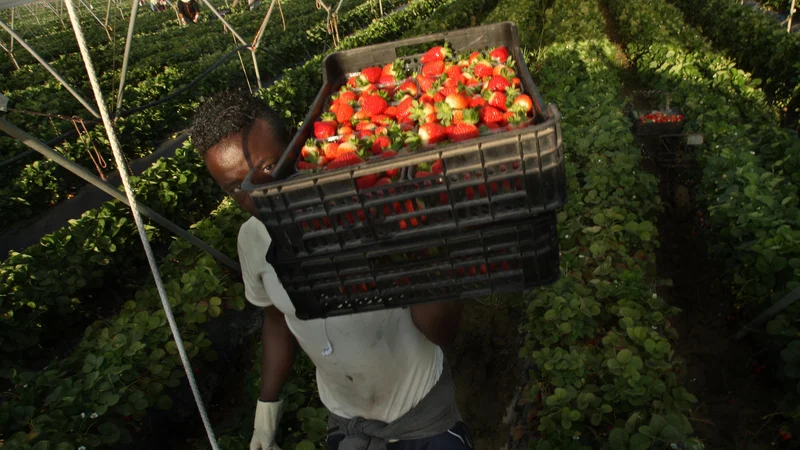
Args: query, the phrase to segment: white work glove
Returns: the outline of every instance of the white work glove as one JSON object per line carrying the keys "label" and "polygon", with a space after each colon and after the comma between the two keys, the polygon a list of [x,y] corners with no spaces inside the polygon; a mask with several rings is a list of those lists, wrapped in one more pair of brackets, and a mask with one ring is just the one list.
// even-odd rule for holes
{"label": "white work glove", "polygon": [[259,400],[257,406],[255,418],[253,436],[250,443],[250,450],[281,450],[279,446],[274,443],[278,425],[282,411],[283,401],[273,402],[263,402]]}

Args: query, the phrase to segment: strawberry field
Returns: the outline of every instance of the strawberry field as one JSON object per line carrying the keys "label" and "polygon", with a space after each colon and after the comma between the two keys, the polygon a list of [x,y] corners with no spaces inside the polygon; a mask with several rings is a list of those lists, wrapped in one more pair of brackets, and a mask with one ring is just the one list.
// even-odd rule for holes
{"label": "strawberry field", "polygon": [[[447,151],[473,139],[488,139],[500,132],[524,133],[549,118],[548,103],[558,106],[566,172],[566,203],[557,212],[560,277],[555,283],[525,291],[468,299],[459,339],[444,351],[453,370],[460,408],[478,449],[732,449],[797,448],[800,418],[800,302],[788,302],[800,287],[800,58],[800,37],[760,11],[735,0],[425,0],[343,1],[337,17],[338,42],[329,34],[325,11],[307,0],[284,0],[269,22],[258,58],[263,89],[257,89],[250,55],[232,52],[239,44],[202,3],[200,23],[181,27],[172,10],[158,13],[139,7],[124,97],[116,124],[128,162],[152,155],[163,141],[183,133],[202,98],[232,86],[249,87],[278,113],[292,133],[304,133],[291,170],[318,179],[347,173],[362,197],[416,182],[414,197],[370,209],[364,201],[342,215],[296,222],[298,233],[313,235],[387,219],[391,232],[404,237],[439,224],[436,207],[510,198],[524,194],[523,182],[466,180],[467,188],[424,196],[447,168]],[[97,208],[80,207],[84,181],[5,135],[1,139],[0,228],[9,251],[0,266],[0,449],[210,449],[130,212],[126,205],[112,200]],[[240,274],[150,221],[146,230],[155,250],[164,284],[221,448],[249,449],[256,398],[260,395],[260,312],[246,302]],[[116,171],[103,126],[29,54],[17,45],[0,60],[0,92],[12,101],[2,117],[45,142],[89,170],[110,176]],[[208,176],[201,157],[183,135],[174,153],[159,158],[132,180],[136,199],[225,254],[236,258],[238,228],[249,217]],[[331,52],[506,21],[518,26],[522,61],[515,62],[505,47],[478,52],[455,52],[436,46],[420,60],[419,72],[397,63],[362,68],[328,98],[317,121],[303,123],[323,82],[322,61]],[[277,441],[284,450],[326,449],[327,413],[317,394],[314,366],[301,355],[283,391],[286,404]],[[87,99],[91,91],[72,30],[55,12],[43,6],[15,9],[15,29]],[[107,31],[85,8],[81,17],[107,103],[116,99],[130,5],[91,1],[100,22],[110,6]],[[256,34],[269,4],[248,11],[242,4],[224,17],[245,38]],[[527,269],[498,264],[466,266],[453,275],[512,285],[506,271]],[[519,63],[525,64],[545,104],[536,111],[536,96],[521,78]],[[36,234],[25,228],[41,220],[62,221],[57,231]],[[435,155],[401,171],[392,164],[426,155]],[[39,240],[27,248],[13,247],[17,234]],[[656,127],[674,127],[667,137],[642,137]],[[642,91],[662,98],[646,108],[637,99]],[[81,216],[68,221],[57,212],[75,205]],[[375,288],[359,282],[348,301]],[[189,88],[170,101],[149,105],[189,84]],[[11,24],[11,10],[0,10],[0,20]],[[753,321],[776,304],[786,307]]]}

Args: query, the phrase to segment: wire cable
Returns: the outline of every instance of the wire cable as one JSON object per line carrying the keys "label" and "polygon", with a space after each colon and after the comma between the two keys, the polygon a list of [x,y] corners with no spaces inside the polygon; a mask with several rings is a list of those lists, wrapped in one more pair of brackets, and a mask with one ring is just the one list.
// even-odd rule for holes
{"label": "wire cable", "polygon": [[217,442],[200,393],[171,307],[161,277],[132,189],[126,167],[125,160],[112,119],[107,109],[103,96],[77,14],[73,0],[65,0],[69,15],[80,50],[83,58],[87,73],[109,141],[136,226],[138,230],[162,304],[194,397],[210,443],[213,450],[219,450]]}

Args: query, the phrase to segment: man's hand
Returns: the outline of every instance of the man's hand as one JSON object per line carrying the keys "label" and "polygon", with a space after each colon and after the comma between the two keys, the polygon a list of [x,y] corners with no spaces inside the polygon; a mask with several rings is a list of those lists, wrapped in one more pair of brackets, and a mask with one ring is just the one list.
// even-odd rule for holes
{"label": "man's hand", "polygon": [[446,346],[450,344],[454,341],[457,334],[464,305],[464,301],[460,300],[447,300],[438,302],[419,304],[410,307],[413,322],[418,329],[433,343],[440,346]]}
{"label": "man's hand", "polygon": [[258,401],[255,419],[253,436],[250,443],[250,450],[281,450],[274,442],[275,436],[282,411],[283,401],[273,402],[266,402]]}

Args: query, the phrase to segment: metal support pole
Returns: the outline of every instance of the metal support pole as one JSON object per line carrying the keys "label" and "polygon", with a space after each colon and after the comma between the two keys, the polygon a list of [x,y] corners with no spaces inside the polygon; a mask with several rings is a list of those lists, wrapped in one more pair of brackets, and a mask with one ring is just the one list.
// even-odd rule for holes
{"label": "metal support pole", "polygon": [[54,14],[57,18],[58,17],[62,25],[62,27],[66,29],[66,27],[61,16],[58,12],[49,2],[45,1],[44,3],[46,7],[50,9]]}
{"label": "metal support pole", "polygon": [[[130,205],[126,196],[116,188],[81,166],[52,149],[34,137],[4,119],[0,117],[0,130],[20,141],[27,146],[45,156],[122,203]],[[235,261],[177,225],[146,206],[137,201],[137,206],[143,214],[176,235],[186,240],[200,249],[208,253],[222,263],[234,270],[240,271],[240,265]]]}
{"label": "metal support pole", "polygon": [[80,50],[86,70],[102,119],[124,188],[129,201],[132,215],[137,228],[164,311],[194,398],[212,450],[219,450],[219,445],[217,441],[200,392],[195,379],[191,364],[183,343],[178,325],[173,314],[166,290],[141,217],[138,210],[125,165],[125,161],[114,125],[108,112],[105,103],[79,19],[76,15],[73,0],[66,0],[69,15]]}
{"label": "metal support pole", "polygon": [[106,13],[104,23],[105,26],[108,27],[108,22],[110,14],[110,12],[112,4],[112,0],[108,0]]}
{"label": "metal support pole", "polygon": [[132,43],[137,12],[138,12],[139,0],[132,0],[131,12],[127,34],[121,72],[116,104],[115,114],[120,111],[123,99],[123,91],[125,84],[128,65]]}
{"label": "metal support pole", "polygon": [[378,0],[379,6],[380,16],[383,17],[382,0]]}
{"label": "metal support pole", "polygon": [[262,82],[258,63],[256,54],[258,45],[262,37],[275,5],[276,0],[272,0],[272,1],[263,21],[254,39],[252,48],[251,49],[251,54],[254,66],[258,89],[262,89]]}
{"label": "metal support pole", "polygon": [[94,107],[63,78],[20,36],[4,22],[0,19],[0,26],[8,32],[15,39],[49,72],[95,117],[100,117],[100,115]]}
{"label": "metal support pole", "polygon": [[28,11],[32,14],[37,22],[38,25],[41,25],[38,16],[35,11],[30,7],[31,6],[26,4],[25,6]]}
{"label": "metal support pole", "polygon": [[111,42],[112,38],[108,29],[94,12],[92,8],[83,1],[85,0],[79,0],[89,12],[96,20],[99,23],[106,33],[109,40]]}
{"label": "metal support pole", "polygon": [[235,30],[224,18],[214,6],[207,0],[202,0],[203,2],[221,22],[225,27],[229,29],[239,42],[244,45],[249,45],[249,43],[242,38]]}
{"label": "metal support pole", "polygon": [[[15,13],[16,8],[12,8],[11,13],[11,27],[12,31],[14,29],[14,25]],[[14,48],[14,41],[13,36],[9,36],[9,42],[10,52],[14,53],[13,52]]]}
{"label": "metal support pole", "polygon": [[787,28],[787,32],[791,34],[792,28],[792,26],[793,16],[796,10],[796,0],[792,0],[792,2],[789,11]]}
{"label": "metal support pole", "polygon": [[0,44],[0,48],[9,54],[9,56],[13,64],[18,71],[19,67],[19,66],[13,54],[9,49],[9,48],[5,46],[1,41]]}

